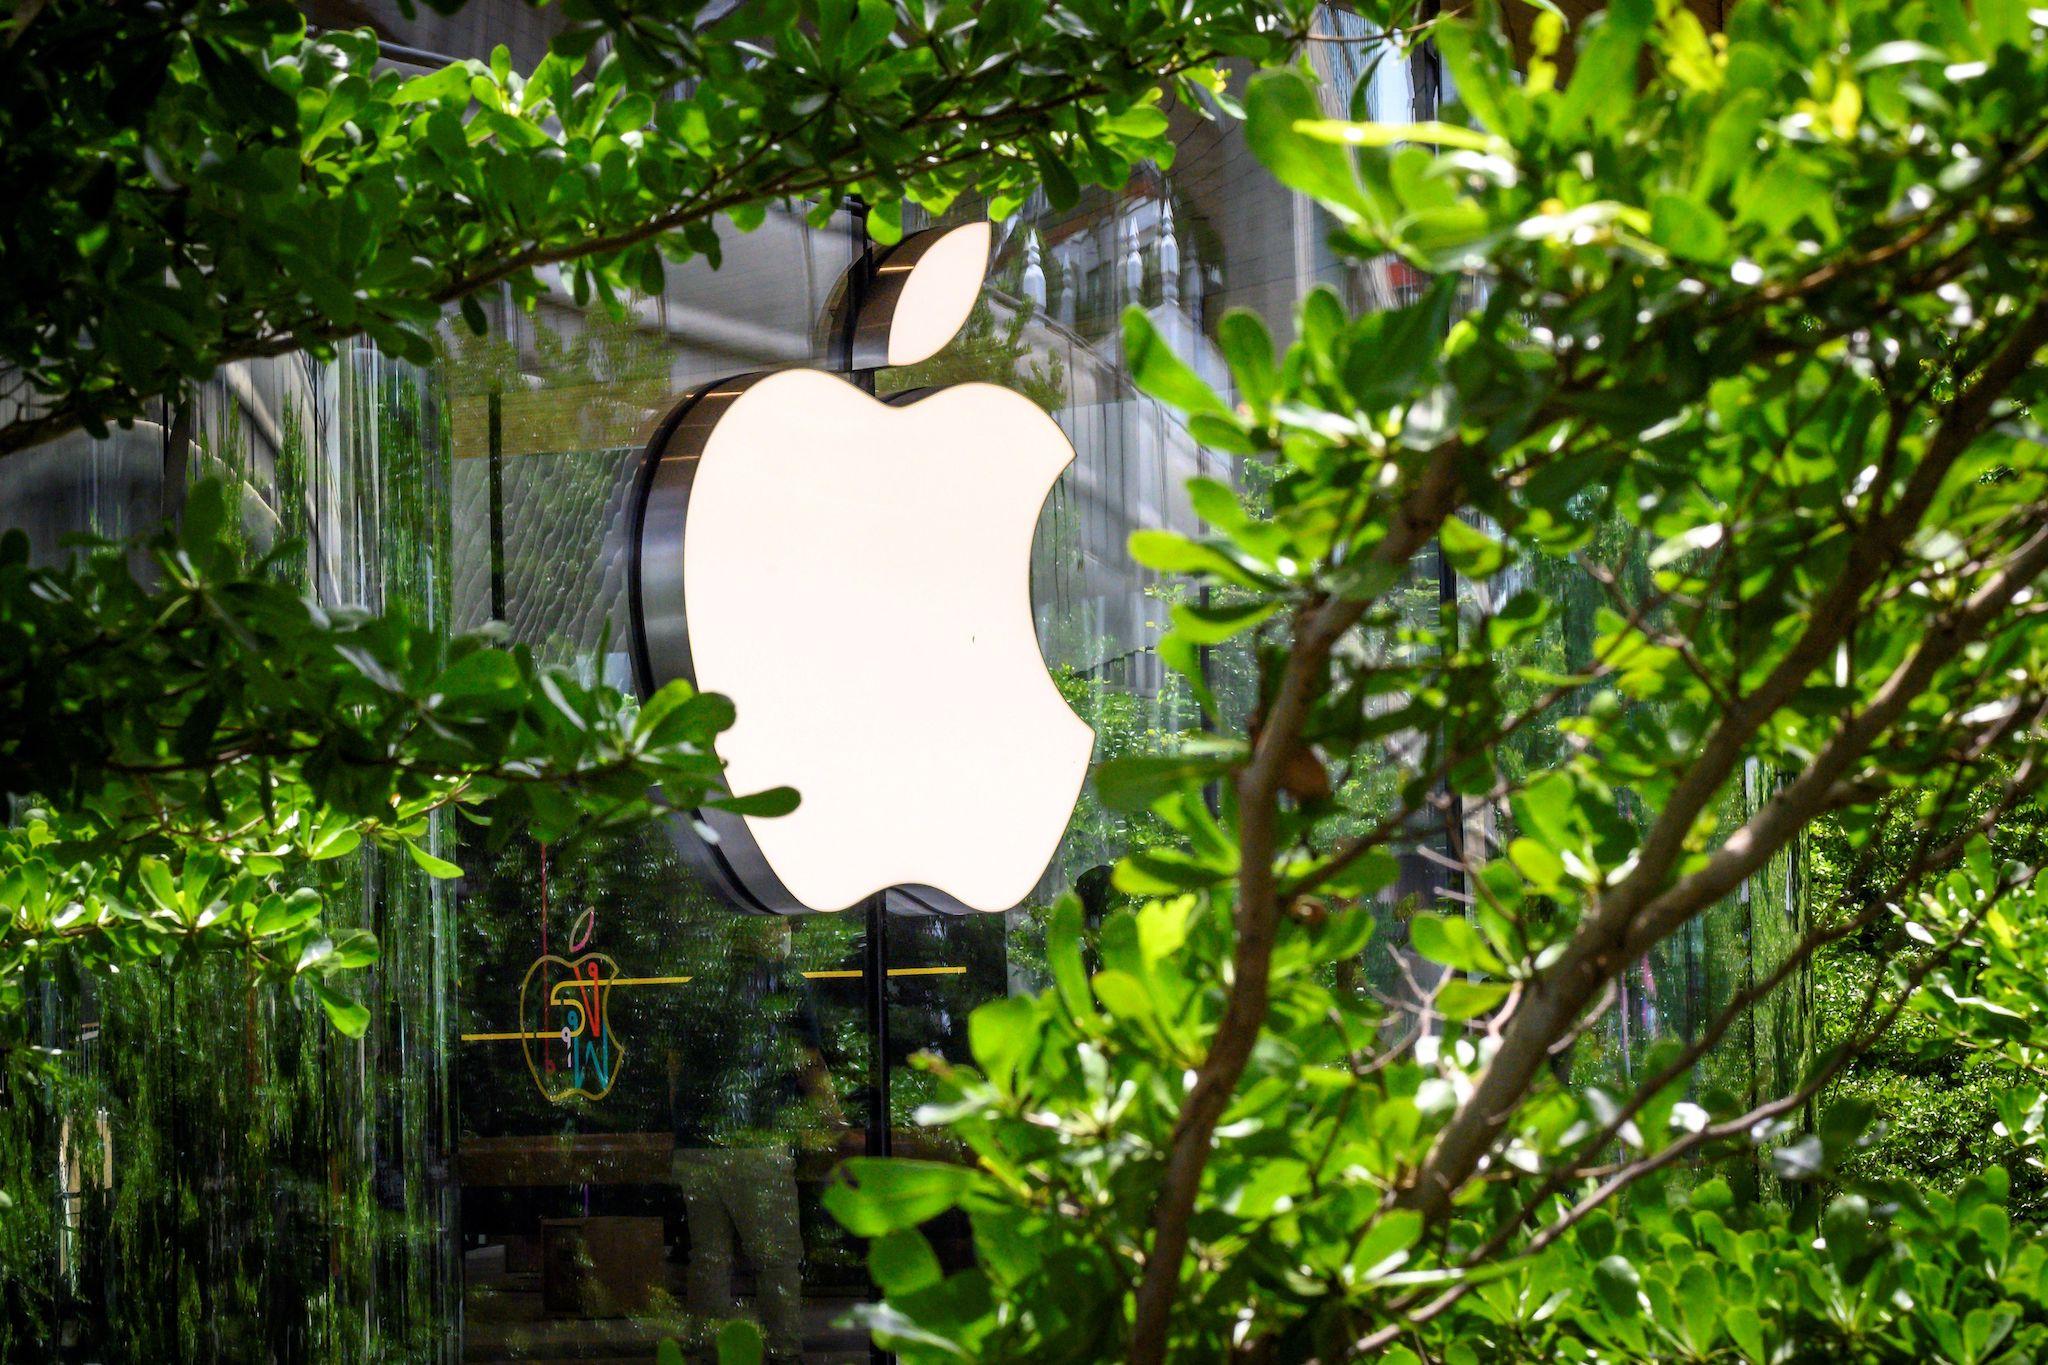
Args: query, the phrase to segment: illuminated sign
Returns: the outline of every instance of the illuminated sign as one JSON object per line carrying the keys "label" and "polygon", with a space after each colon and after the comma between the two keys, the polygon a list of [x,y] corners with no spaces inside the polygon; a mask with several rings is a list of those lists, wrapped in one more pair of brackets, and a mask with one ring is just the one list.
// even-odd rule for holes
{"label": "illuminated sign", "polygon": [[[930,886],[978,910],[1006,910],[1027,896],[1053,855],[1084,778],[1094,736],[1060,697],[1037,646],[1029,593],[1029,559],[1039,509],[1074,451],[1054,421],[1023,395],[977,382],[881,402],[847,380],[816,370],[788,370],[721,381],[688,397],[669,414],[650,443],[638,501],[632,598],[638,675],[645,690],[680,676],[733,699],[738,720],[719,745],[734,791],[793,785],[803,802],[791,816],[760,820],[706,812],[711,858],[730,891],[761,908],[838,910],[892,886]],[[986,223],[913,235],[879,262],[847,334],[850,369],[915,363],[937,352],[963,324],[980,289],[991,240]]]}

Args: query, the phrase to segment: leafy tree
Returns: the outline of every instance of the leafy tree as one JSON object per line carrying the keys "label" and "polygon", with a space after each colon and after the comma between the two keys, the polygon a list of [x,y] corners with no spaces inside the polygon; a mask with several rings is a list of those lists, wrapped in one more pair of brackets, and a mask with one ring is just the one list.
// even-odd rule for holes
{"label": "leafy tree", "polygon": [[[55,0],[17,6],[0,29],[0,174],[10,187],[0,231],[0,351],[13,410],[0,430],[0,456],[80,426],[95,434],[141,415],[149,401],[238,358],[327,349],[335,339],[365,333],[389,354],[423,361],[444,307],[459,303],[475,331],[485,326],[476,291],[501,285],[530,307],[562,265],[577,303],[660,291],[665,261],[718,256],[718,220],[749,230],[773,200],[806,199],[820,221],[852,194],[867,199],[878,237],[893,233],[906,198],[937,213],[971,186],[1002,216],[1040,182],[1056,205],[1072,203],[1082,181],[1119,187],[1136,158],[1170,155],[1160,93],[1221,92],[1220,59],[1280,55],[1307,24],[1302,0],[929,4],[895,0],[749,0],[705,21],[701,2],[564,0],[550,54],[530,72],[514,72],[506,50],[411,78],[384,66],[369,32],[313,33],[285,0],[174,0],[145,6]],[[445,13],[463,0],[428,0]]]}
{"label": "leafy tree", "polygon": [[741,797],[726,792],[713,742],[733,719],[730,702],[672,683],[644,705],[474,636],[445,647],[437,634],[398,617],[325,609],[274,579],[268,563],[245,567],[226,535],[227,500],[219,483],[196,487],[180,533],[161,533],[144,547],[159,581],[143,587],[118,546],[51,568],[31,565],[19,531],[0,541],[0,709],[11,721],[0,741],[0,789],[19,812],[0,840],[0,1044],[18,1061],[26,1041],[21,1007],[28,991],[49,976],[235,953],[255,978],[302,982],[344,1034],[361,1035],[368,1012],[343,991],[337,975],[375,960],[376,942],[365,930],[331,930],[323,923],[322,868],[365,845],[403,852],[433,877],[455,877],[460,869],[431,850],[435,813],[461,811],[501,842],[515,831],[550,841],[707,804],[768,815],[794,808],[787,788]]}
{"label": "leafy tree", "polygon": [[[2017,1085],[2011,1058],[1983,1044],[1995,1040],[1946,1028],[1935,1011],[1914,1009],[1870,1049],[1849,1061],[1825,1094],[1865,1104],[1880,1120],[1869,1141],[1846,1165],[1852,1174],[1907,1181],[1951,1193],[1992,1157],[2010,1150],[2010,1134],[2024,1134],[2040,1077],[2028,1066],[2026,1083]],[[1852,1036],[1863,998],[1902,943],[1905,931],[1896,921],[1878,921],[1824,947],[1813,959],[1814,1030],[1822,1045]],[[1898,871],[1846,859],[1847,840],[1826,821],[1816,828],[1810,852],[1816,891],[1825,897],[1866,896]],[[1989,836],[1997,856],[2037,867],[2048,862],[2042,808],[2037,800],[2003,813]],[[2038,1222],[2048,1210],[2048,1176],[2037,1156],[2011,1170],[2010,1206],[2015,1216]],[[2029,938],[2042,930],[2038,906],[2015,905],[2013,931]],[[1911,820],[1910,807],[1896,801],[1883,819]],[[1975,802],[1993,802],[1998,794],[1994,783],[1972,796]],[[1852,888],[1843,884],[1852,875],[1863,884]]]}
{"label": "leafy tree", "polygon": [[[1845,1173],[1870,1114],[1854,1103],[1802,1122],[1827,1085],[1909,1011],[2005,1071],[2004,1125],[2038,1153],[2048,1108],[2021,1084],[2047,1052],[2034,871],[1998,857],[1988,836],[2039,792],[2048,678],[2037,591],[2048,562],[2048,460],[2037,416],[2043,380],[2048,49],[2035,13],[1945,0],[1745,0],[1713,40],[1683,5],[1623,0],[1587,24],[1565,78],[1556,16],[1542,17],[1523,73],[1490,14],[1432,30],[1464,107],[1443,124],[1332,121],[1300,76],[1265,74],[1248,92],[1249,142],[1278,179],[1324,205],[1338,251],[1362,262],[1389,252],[1438,278],[1410,307],[1349,318],[1332,292],[1310,294],[1283,355],[1247,313],[1219,324],[1236,401],[1215,394],[1134,314],[1124,340],[1137,379],[1216,448],[1275,463],[1261,499],[1196,480],[1205,538],[1140,532],[1135,557],[1213,588],[1228,606],[1179,605],[1165,655],[1185,665],[1201,644],[1246,640],[1260,664],[1253,716],[1097,774],[1105,803],[1153,813],[1175,837],[1128,851],[1116,878],[1143,905],[1103,926],[1091,975],[1071,900],[1049,934],[1050,992],[988,1004],[972,1020],[973,1067],[931,1063],[943,1084],[927,1115],[973,1149],[974,1166],[855,1162],[831,1203],[870,1249],[883,1300],[862,1315],[906,1359],[1901,1360],[2027,1359],[2048,1348],[2048,1246],[2011,1230],[2002,1170],[1943,1195]],[[1569,1052],[1606,1010],[1621,977],[1828,819],[1847,869],[1794,943],[1689,1036],[1660,1045],[1626,1085],[1570,1085]],[[1701,1059],[1830,944],[1879,924],[1897,931],[1851,1014],[1805,1075],[1757,1096],[1698,1082]],[[1485,816],[1451,826],[1469,909],[1413,916],[1410,999],[1365,988],[1356,967],[1397,871],[1392,851],[1458,803]],[[1568,566],[1608,599],[1584,653],[1552,658],[1553,579]],[[956,1206],[973,1220],[980,1263],[946,1275],[915,1225]],[[1438,545],[1475,600],[1418,614],[1411,589]],[[1784,1203],[1705,1179],[1701,1162],[1745,1174],[1761,1148],[1784,1185]]]}

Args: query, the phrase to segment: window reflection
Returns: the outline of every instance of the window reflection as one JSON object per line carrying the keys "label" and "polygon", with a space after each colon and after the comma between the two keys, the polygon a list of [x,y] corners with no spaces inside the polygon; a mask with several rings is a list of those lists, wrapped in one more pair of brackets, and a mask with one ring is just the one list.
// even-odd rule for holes
{"label": "window reflection", "polygon": [[[857,1248],[825,1217],[816,1197],[840,1155],[860,1150],[868,1074],[861,993],[862,923],[858,917],[779,918],[734,912],[695,880],[659,831],[562,854],[530,844],[469,861],[490,871],[466,882],[461,910],[463,1071],[459,1093],[465,1301],[470,1358],[540,1359],[601,1342],[611,1351],[650,1353],[662,1337],[698,1342],[738,1315],[759,1321],[779,1356],[828,1359],[865,1353],[832,1322],[865,1292]],[[559,1003],[505,1025],[522,982],[529,1000],[550,996]]]}

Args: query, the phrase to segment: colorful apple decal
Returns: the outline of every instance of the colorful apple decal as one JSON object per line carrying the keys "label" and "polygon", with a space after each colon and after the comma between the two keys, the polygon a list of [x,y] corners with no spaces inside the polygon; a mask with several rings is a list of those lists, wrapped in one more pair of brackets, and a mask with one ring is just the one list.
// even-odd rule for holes
{"label": "colorful apple decal", "polygon": [[592,1100],[603,1099],[614,1084],[626,1050],[612,1030],[608,1009],[612,981],[620,975],[616,962],[608,955],[592,952],[572,959],[549,953],[534,959],[521,981],[519,1002],[520,1036],[527,1065],[543,1096],[556,1103],[579,1095]]}
{"label": "colorful apple decal", "polygon": [[[1019,393],[974,382],[883,403],[847,379],[808,369],[736,377],[693,394],[671,412],[649,445],[638,507],[631,590],[637,673],[645,691],[680,676],[733,699],[738,720],[720,743],[733,791],[792,785],[802,798],[794,814],[767,820],[704,812],[711,853],[729,892],[761,908],[837,910],[893,886],[929,886],[979,910],[1007,910],[1028,895],[1054,854],[1086,773],[1094,735],[1062,700],[1038,649],[1029,594],[1029,561],[1039,510],[1075,452],[1053,419]],[[843,331],[850,370],[915,363],[938,351],[966,320],[981,286],[991,240],[988,223],[913,235],[875,264]]]}

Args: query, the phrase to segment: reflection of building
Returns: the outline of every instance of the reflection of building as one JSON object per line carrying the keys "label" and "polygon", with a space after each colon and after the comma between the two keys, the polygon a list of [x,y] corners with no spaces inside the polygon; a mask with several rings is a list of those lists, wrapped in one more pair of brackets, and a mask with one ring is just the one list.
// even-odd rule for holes
{"label": "reflection of building", "polygon": [[[91,1349],[150,1358],[650,1358],[657,1337],[690,1332],[685,1298],[696,1237],[676,1158],[758,1128],[749,1151],[786,1150],[789,1188],[775,1195],[801,1236],[804,1344],[812,1359],[865,1359],[863,1346],[830,1323],[866,1290],[861,1252],[820,1214],[815,1192],[837,1154],[868,1144],[925,1142],[910,1120],[928,1079],[904,1062],[919,1047],[959,1055],[973,1005],[1040,977],[1036,916],[951,918],[913,891],[892,892],[874,914],[803,917],[771,951],[777,1008],[744,1008],[760,924],[715,901],[658,833],[576,851],[460,849],[471,874],[453,894],[403,866],[362,866],[352,889],[384,946],[372,1033],[359,1049],[277,1002],[248,1003],[230,978],[176,995],[137,979],[96,1002],[52,1002],[49,1038],[102,1021],[84,1095],[56,1134],[0,1134],[43,1163],[65,1195],[56,1298],[36,1301]],[[845,218],[821,229],[776,210],[754,235],[728,240],[723,269],[689,263],[621,321],[586,316],[556,289],[530,318],[489,299],[490,338],[450,330],[450,363],[433,374],[394,364],[359,344],[325,365],[296,357],[232,367],[200,389],[190,416],[9,459],[0,468],[0,521],[28,523],[45,555],[67,529],[127,533],[174,509],[184,479],[205,470],[238,480],[251,543],[305,542],[291,570],[322,601],[404,609],[451,631],[498,622],[510,638],[624,684],[624,504],[641,444],[680,391],[754,367],[817,362],[816,321],[857,242]],[[1422,282],[1398,262],[1340,265],[1311,206],[1267,179],[1231,125],[1175,110],[1176,164],[1058,212],[1037,200],[1002,230],[984,306],[965,340],[933,363],[883,380],[905,386],[987,376],[1016,385],[1052,410],[1078,455],[1044,510],[1031,571],[1041,644],[1107,752],[1145,748],[1193,718],[1154,652],[1173,589],[1132,566],[1124,544],[1140,526],[1196,527],[1182,487],[1191,475],[1232,476],[1234,464],[1199,448],[1176,417],[1134,392],[1121,365],[1118,318],[1136,304],[1198,374],[1228,389],[1212,336],[1227,309],[1251,308],[1284,344],[1299,297],[1325,284],[1354,309],[1402,303]],[[1726,996],[1777,924],[1793,884],[1780,868],[1730,912],[1632,974],[1615,1031],[1586,1048],[1627,1067],[1649,1033],[1684,1027]],[[608,960],[606,1018],[629,1058],[592,1085],[539,1086],[525,1067],[531,1033],[563,1027],[565,1012],[521,1014],[520,981],[537,954],[577,958],[573,926],[594,912]],[[381,25],[400,61],[485,52],[502,40],[528,65],[544,47],[553,11],[479,0],[453,17],[401,22],[394,0],[329,0],[308,6],[323,23]],[[1362,80],[1370,109],[1394,119],[1428,111],[1432,85],[1357,43],[1315,48],[1330,113],[1347,112]],[[1085,801],[1043,890],[1084,882],[1123,831],[1114,817]],[[741,1094],[776,1123],[705,1124],[705,1114]],[[734,1294],[760,1300],[740,1210]],[[1433,896],[1443,874],[1420,855],[1405,868],[1402,891]],[[1249,679],[1242,659],[1213,659],[1219,689],[1242,700]],[[1326,22],[1357,37],[1355,17],[1338,10]]]}

